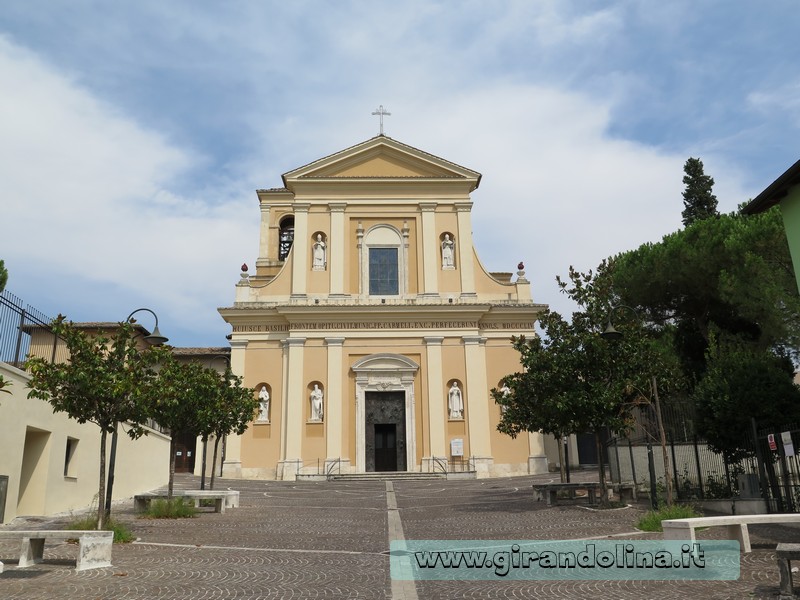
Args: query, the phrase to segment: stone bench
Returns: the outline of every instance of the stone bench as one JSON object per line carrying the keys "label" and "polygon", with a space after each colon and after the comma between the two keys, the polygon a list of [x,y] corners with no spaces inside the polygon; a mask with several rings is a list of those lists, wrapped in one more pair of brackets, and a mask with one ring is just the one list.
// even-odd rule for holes
{"label": "stone bench", "polygon": [[84,530],[43,530],[39,531],[17,530],[1,530],[0,535],[0,541],[15,539],[21,540],[21,553],[19,559],[18,568],[24,568],[43,561],[44,546],[46,540],[61,540],[78,539],[79,543],[76,565],[77,571],[111,566],[111,555],[114,535],[112,531]]}
{"label": "stone bench", "polygon": [[575,492],[578,490],[586,490],[589,503],[594,505],[601,489],[599,482],[584,482],[580,483],[559,483],[535,484],[532,486],[537,501],[541,501],[545,497],[549,506],[557,505],[559,492],[568,492],[571,499],[575,498]]}
{"label": "stone bench", "polygon": [[664,533],[663,540],[687,540],[692,542],[696,541],[695,530],[698,528],[723,526],[727,528],[727,539],[739,540],[741,553],[750,553],[751,549],[748,525],[755,524],[800,523],[800,514],[796,513],[785,514],[731,515],[666,520],[662,521],[662,525]]}
{"label": "stone bench", "polygon": [[[180,497],[192,499],[195,507],[199,507],[202,500],[213,500],[215,512],[220,513],[224,513],[226,508],[238,508],[239,504],[239,492],[231,490],[177,490],[173,492],[173,497]],[[149,493],[134,496],[134,507],[137,512],[145,512],[151,501],[156,499],[163,500],[169,499],[167,493]]]}
{"label": "stone bench", "polygon": [[800,560],[800,544],[785,543],[777,544],[776,551],[776,555],[778,563],[780,578],[780,589],[779,600],[791,600],[795,598],[793,591],[793,581],[791,569],[791,560]]}
{"label": "stone bench", "polygon": [[612,484],[610,489],[612,489],[614,493],[619,499],[622,502],[634,502],[638,501],[638,491],[636,483],[622,483],[620,484]]}

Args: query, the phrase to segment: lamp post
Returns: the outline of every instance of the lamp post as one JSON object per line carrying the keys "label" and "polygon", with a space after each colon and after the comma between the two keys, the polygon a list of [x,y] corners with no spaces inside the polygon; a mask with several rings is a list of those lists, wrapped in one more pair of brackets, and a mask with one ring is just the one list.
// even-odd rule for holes
{"label": "lamp post", "polygon": [[[107,491],[106,493],[105,512],[107,516],[110,516],[111,508],[111,503],[114,480],[115,462],[117,446],[119,423],[115,423],[109,459]],[[153,332],[143,338],[148,344],[157,346],[165,344],[169,339],[161,334],[158,327],[158,318],[155,312],[148,308],[139,308],[130,313],[124,323],[130,323],[134,314],[141,311],[146,311],[153,315],[155,322]]]}
{"label": "lamp post", "polygon": [[[666,447],[666,437],[662,417],[656,377],[651,375],[650,380],[653,396],[654,406],[664,465],[665,483],[667,504],[672,505],[673,500],[672,479],[669,467],[669,460]],[[633,307],[622,304],[610,308],[608,320],[605,330],[599,335],[609,341],[617,341],[623,338],[624,334],[616,329],[613,324],[612,319],[614,312],[623,308],[631,311],[639,319],[640,315]],[[651,445],[648,440],[648,460],[651,483],[651,500],[655,509],[657,507],[656,480]]]}

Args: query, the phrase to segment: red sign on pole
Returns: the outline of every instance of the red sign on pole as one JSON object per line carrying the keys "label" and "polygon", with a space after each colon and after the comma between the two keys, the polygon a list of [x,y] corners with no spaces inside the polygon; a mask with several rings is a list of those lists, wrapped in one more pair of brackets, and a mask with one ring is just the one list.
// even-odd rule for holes
{"label": "red sign on pole", "polygon": [[767,437],[770,450],[775,451],[777,451],[777,443],[776,443],[774,434],[768,434],[768,437]]}

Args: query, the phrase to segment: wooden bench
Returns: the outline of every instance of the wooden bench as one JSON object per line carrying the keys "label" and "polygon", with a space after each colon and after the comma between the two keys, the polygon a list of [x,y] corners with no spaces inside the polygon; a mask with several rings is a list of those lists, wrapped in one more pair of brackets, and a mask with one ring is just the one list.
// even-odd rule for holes
{"label": "wooden bench", "polygon": [[776,552],[780,577],[780,589],[779,600],[791,600],[795,598],[793,591],[793,581],[791,569],[791,560],[800,560],[800,544],[782,543],[777,545]]}
{"label": "wooden bench", "polygon": [[589,504],[595,504],[600,491],[600,486],[599,482],[584,482],[580,483],[559,483],[537,484],[532,485],[537,501],[541,501],[543,497],[546,498],[548,506],[557,505],[558,497],[559,492],[568,492],[571,499],[575,498],[575,492],[578,490],[586,490],[588,498]]}
{"label": "wooden bench", "polygon": [[[224,513],[226,508],[237,508],[239,505],[239,492],[231,490],[177,490],[173,492],[173,497],[182,497],[192,499],[195,507],[199,507],[202,500],[210,500],[214,501],[214,508],[216,513]],[[149,493],[134,496],[134,507],[137,512],[145,512],[150,502],[155,499],[166,500],[169,496],[165,493]]]}
{"label": "wooden bench", "polygon": [[739,540],[741,553],[750,553],[751,549],[748,525],[755,524],[800,523],[800,514],[796,513],[788,514],[733,515],[664,520],[662,524],[664,535],[663,540],[687,540],[692,542],[696,541],[695,532],[696,528],[723,526],[727,528],[727,539]]}
{"label": "wooden bench", "polygon": [[18,568],[24,568],[43,561],[44,546],[46,540],[61,540],[78,539],[79,543],[76,565],[77,571],[111,566],[111,555],[114,535],[112,531],[84,530],[43,530],[39,531],[19,530],[1,530],[0,535],[0,541],[11,539],[21,540],[21,551],[19,559]]}

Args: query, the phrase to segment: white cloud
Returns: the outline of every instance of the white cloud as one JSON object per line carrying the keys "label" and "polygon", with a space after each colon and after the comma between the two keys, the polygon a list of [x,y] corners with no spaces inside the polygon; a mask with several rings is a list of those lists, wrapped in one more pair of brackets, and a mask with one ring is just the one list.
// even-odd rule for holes
{"label": "white cloud", "polygon": [[[8,117],[0,120],[0,179],[3,183],[3,253],[11,273],[11,283],[32,277],[58,295],[69,296],[73,283],[101,282],[91,293],[139,297],[166,308],[165,313],[188,328],[191,323],[218,321],[212,306],[226,304],[233,295],[232,285],[240,258],[257,245],[257,230],[247,212],[256,203],[222,190],[209,190],[207,198],[187,198],[169,187],[197,158],[188,150],[174,147],[157,132],[147,130],[58,73],[34,55],[0,37],[0,112]],[[123,318],[125,309],[109,309],[107,315],[81,315],[83,319],[103,320]],[[232,274],[227,280],[210,274],[222,271]],[[72,317],[67,306],[59,309]],[[216,200],[216,206],[207,205],[209,199]]]}
{"label": "white cloud", "polygon": [[800,81],[793,81],[769,90],[770,91],[756,91],[749,94],[747,98],[748,103],[756,110],[762,113],[784,113],[785,117],[793,121],[796,126],[800,126]]}

